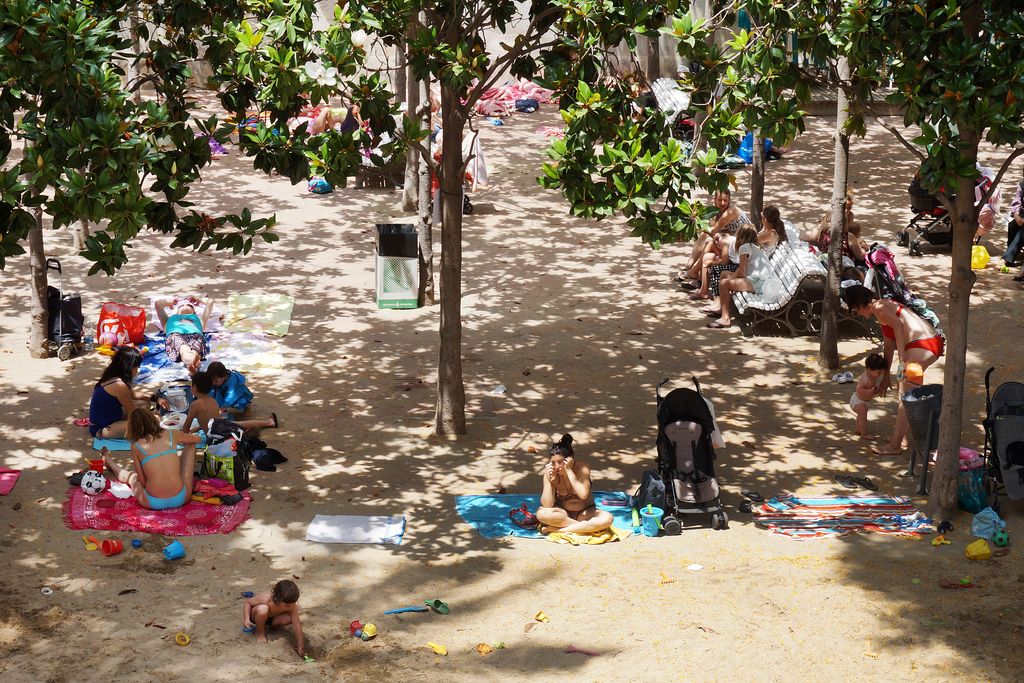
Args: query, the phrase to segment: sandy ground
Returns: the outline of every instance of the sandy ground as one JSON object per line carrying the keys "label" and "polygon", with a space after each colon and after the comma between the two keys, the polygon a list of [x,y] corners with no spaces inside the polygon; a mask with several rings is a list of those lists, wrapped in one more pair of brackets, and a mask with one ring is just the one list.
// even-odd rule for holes
{"label": "sandy ground", "polygon": [[[108,558],[84,551],[80,534],[64,527],[60,515],[68,474],[82,468],[87,432],[74,425],[106,360],[95,354],[67,362],[30,360],[25,350],[27,262],[15,259],[0,277],[0,463],[25,470],[13,494],[0,499],[0,673],[5,681],[366,680],[642,679],[695,680],[1018,680],[1023,566],[1018,546],[1001,560],[972,565],[963,557],[970,517],[959,515],[951,547],[871,535],[800,543],[757,530],[737,508],[740,490],[842,493],[832,477],[845,471],[871,475],[886,493],[912,494],[902,458],[874,458],[851,436],[850,387],[834,384],[815,366],[816,340],[763,337],[703,329],[704,319],[670,281],[685,249],[649,250],[613,221],[596,224],[570,219],[559,197],[534,185],[545,140],[534,132],[555,119],[544,112],[483,129],[493,185],[477,194],[465,230],[465,349],[469,434],[453,440],[430,437],[437,350],[437,310],[377,311],[372,296],[372,224],[397,217],[397,195],[387,190],[343,190],[323,197],[258,174],[236,157],[219,160],[190,197],[206,208],[278,213],[282,241],[244,257],[171,251],[160,234],[138,240],[130,263],[114,277],[85,277],[86,264],[71,255],[68,235],[48,234],[48,252],[64,258],[67,290],[81,292],[91,326],[102,301],[144,302],[152,295],[199,289],[223,301],[231,291],[289,292],[297,298],[283,373],[250,377],[259,411],[277,410],[284,428],[265,436],[292,460],[276,473],[256,473],[251,519],[230,535],[185,538],[187,559],[165,563],[159,537],[146,537],[146,549]],[[485,540],[455,516],[452,498],[465,493],[538,490],[545,447],[563,432],[572,432],[601,489],[631,490],[654,459],[654,384],[665,376],[682,385],[697,376],[716,406],[729,443],[719,454],[719,473],[732,522],[728,532],[695,526],[676,538],[635,538],[611,546],[572,548],[534,540]],[[1021,378],[1017,285],[992,268],[980,273],[973,306],[963,444],[981,448],[985,368],[996,365],[996,383]],[[909,217],[906,189],[914,164],[879,126],[853,145],[852,181],[868,239],[887,240]],[[767,199],[798,223],[810,224],[823,212],[831,187],[830,119],[815,119],[784,160],[769,164]],[[241,632],[241,592],[294,576],[302,591],[300,605],[313,663],[300,662],[286,633],[262,647]],[[410,526],[400,548],[305,543],[305,527],[316,514],[406,514]],[[949,255],[936,250],[913,260],[896,250],[907,277],[943,313]],[[381,616],[382,611],[436,596],[451,603],[452,615]],[[872,342],[854,337],[840,342],[844,366],[857,372]],[[347,638],[347,623],[356,618],[377,623],[382,634],[370,644]],[[872,429],[889,432],[895,405],[890,397],[872,411]],[[938,580],[969,576],[979,585],[971,591],[940,590]],[[1013,537],[1024,528],[1020,504],[1004,507]],[[424,647],[429,640],[447,645],[450,655],[440,658]],[[500,642],[507,647],[483,658],[474,646]],[[563,652],[569,643],[601,653],[595,657]],[[179,629],[192,635],[188,648],[172,642]],[[487,394],[499,382],[509,387],[504,397]],[[552,620],[533,625],[538,609]],[[940,381],[942,362],[929,376]]]}

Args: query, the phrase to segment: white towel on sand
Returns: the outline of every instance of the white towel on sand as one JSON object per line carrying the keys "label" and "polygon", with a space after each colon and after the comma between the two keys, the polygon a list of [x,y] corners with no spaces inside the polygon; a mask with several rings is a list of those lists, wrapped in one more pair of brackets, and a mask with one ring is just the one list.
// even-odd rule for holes
{"label": "white towel on sand", "polygon": [[317,514],[307,528],[306,540],[323,543],[376,543],[400,545],[405,529],[406,521],[404,516],[380,515],[376,516],[356,515],[321,515]]}

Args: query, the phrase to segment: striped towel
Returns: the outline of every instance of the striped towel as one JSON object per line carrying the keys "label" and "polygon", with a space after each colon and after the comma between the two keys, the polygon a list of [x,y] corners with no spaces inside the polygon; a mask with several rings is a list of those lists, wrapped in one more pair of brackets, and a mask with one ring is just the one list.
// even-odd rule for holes
{"label": "striped towel", "polygon": [[915,509],[908,498],[895,496],[853,497],[799,497],[789,494],[784,494],[769,500],[754,511],[754,523],[775,533],[796,539],[825,538],[844,536],[860,531],[869,531],[907,536],[916,536],[933,531],[931,521]]}

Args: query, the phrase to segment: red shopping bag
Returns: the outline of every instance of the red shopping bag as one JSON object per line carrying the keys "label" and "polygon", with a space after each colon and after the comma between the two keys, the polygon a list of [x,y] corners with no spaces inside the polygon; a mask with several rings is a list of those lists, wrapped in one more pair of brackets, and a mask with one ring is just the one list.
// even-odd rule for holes
{"label": "red shopping bag", "polygon": [[97,325],[96,340],[99,345],[111,340],[110,334],[116,339],[116,346],[129,343],[138,344],[143,342],[146,323],[146,313],[144,308],[112,302],[104,302],[99,313]]}

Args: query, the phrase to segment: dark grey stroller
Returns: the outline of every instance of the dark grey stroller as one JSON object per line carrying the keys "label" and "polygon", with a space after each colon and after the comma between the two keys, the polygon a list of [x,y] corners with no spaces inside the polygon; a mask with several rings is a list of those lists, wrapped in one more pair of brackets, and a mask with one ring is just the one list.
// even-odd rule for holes
{"label": "dark grey stroller", "polygon": [[937,246],[951,245],[952,241],[952,223],[949,215],[936,196],[931,194],[920,185],[919,179],[916,174],[909,188],[910,202],[914,216],[906,227],[896,233],[897,245],[908,247],[909,256],[922,256],[921,244],[923,240]]}
{"label": "dark grey stroller", "polygon": [[675,535],[681,532],[680,516],[690,514],[711,514],[711,527],[717,530],[728,528],[728,518],[720,500],[720,490],[714,467],[715,454],[712,442],[712,434],[716,429],[710,407],[701,394],[699,382],[693,377],[695,389],[677,388],[662,397],[660,391],[668,379],[662,380],[656,388],[658,434],[657,438],[658,470],[665,487],[665,506],[662,527],[667,535]]}
{"label": "dark grey stroller", "polygon": [[1017,382],[1006,382],[1001,384],[990,397],[990,377],[996,368],[990,368],[985,375],[986,398],[985,439],[985,454],[994,490],[993,508],[998,510],[998,498],[1001,493],[1011,500],[1024,500],[1024,384]]}
{"label": "dark grey stroller", "polygon": [[46,270],[55,270],[59,276],[59,288],[47,286],[48,332],[50,350],[55,352],[60,361],[66,361],[81,350],[84,324],[81,297],[64,294],[62,268],[58,259],[49,257],[46,261]]}

